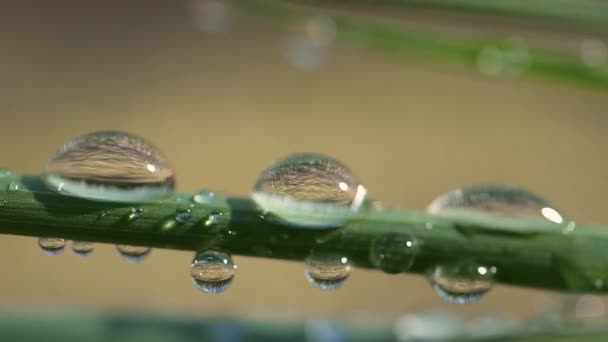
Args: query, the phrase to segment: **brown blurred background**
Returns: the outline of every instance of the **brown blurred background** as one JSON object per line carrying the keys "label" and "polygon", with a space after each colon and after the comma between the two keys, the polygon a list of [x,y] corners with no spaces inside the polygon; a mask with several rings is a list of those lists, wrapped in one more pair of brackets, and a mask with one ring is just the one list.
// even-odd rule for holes
{"label": "brown blurred background", "polygon": [[[227,8],[218,24],[209,21],[191,1],[2,1],[0,11],[0,147],[1,163],[18,173],[35,174],[41,172],[47,159],[68,139],[90,131],[110,129],[130,131],[153,141],[170,157],[178,173],[178,189],[191,192],[205,187],[246,196],[260,171],[275,159],[292,152],[313,151],[332,155],[349,165],[377,199],[394,206],[422,210],[434,197],[453,188],[479,183],[502,182],[520,185],[545,196],[572,217],[583,222],[608,222],[603,195],[608,191],[608,162],[604,161],[608,126],[608,98],[601,92],[573,86],[518,79],[501,80],[420,59],[391,56],[339,44],[308,64],[289,59],[289,33],[261,20],[240,17]],[[111,245],[98,245],[90,259],[80,259],[67,250],[60,257],[45,257],[33,238],[3,236],[0,240],[0,267],[4,270],[0,288],[0,308],[35,310],[67,308],[183,313],[199,316],[228,315],[255,317],[262,315],[342,317],[367,313],[386,318],[430,308],[443,308],[465,315],[500,311],[526,318],[561,296],[547,292],[499,286],[477,305],[458,306],[441,302],[424,279],[417,276],[393,276],[357,269],[343,289],[328,293],[312,288],[304,278],[302,264],[237,257],[238,272],[232,287],[219,297],[202,294],[192,286],[187,272],[192,253],[156,249],[142,265],[126,264]]]}

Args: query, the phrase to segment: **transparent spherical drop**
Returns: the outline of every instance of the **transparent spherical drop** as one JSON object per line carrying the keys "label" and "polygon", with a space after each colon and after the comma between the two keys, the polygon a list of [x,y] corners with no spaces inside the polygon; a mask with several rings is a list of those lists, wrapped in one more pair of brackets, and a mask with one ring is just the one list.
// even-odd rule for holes
{"label": "transparent spherical drop", "polygon": [[312,285],[322,290],[334,290],[342,287],[346,282],[352,272],[352,267],[347,257],[342,256],[324,255],[313,255],[306,260],[307,268],[305,271],[305,276]]}
{"label": "transparent spherical drop", "polygon": [[69,142],[47,162],[44,178],[46,182],[51,189],[67,195],[101,201],[126,202],[144,202],[157,200],[173,191],[175,181],[175,174],[167,159],[158,148],[144,139],[128,133],[112,131],[103,131],[80,136]]}
{"label": "transparent spherical drop", "polygon": [[117,250],[123,258],[125,260],[130,263],[138,263],[143,261],[148,255],[151,251],[151,248],[142,246],[122,245],[116,245]]}
{"label": "transparent spherical drop", "polygon": [[411,234],[405,233],[392,233],[383,235],[373,240],[370,250],[370,261],[375,267],[387,273],[398,273],[407,271],[413,264],[418,249],[418,245]]}
{"label": "transparent spherical drop", "polygon": [[187,223],[191,221],[193,216],[192,210],[188,208],[186,209],[178,209],[175,216],[175,220],[180,223]]}
{"label": "transparent spherical drop", "polygon": [[429,279],[436,293],[443,299],[449,302],[457,304],[470,304],[478,301],[492,288],[494,281],[494,277],[497,271],[496,267],[482,265],[472,262],[458,262],[450,264],[436,266],[429,275]]}
{"label": "transparent spherical drop", "polygon": [[72,249],[75,254],[81,257],[88,257],[93,252],[94,248],[94,244],[90,242],[84,241],[73,241],[72,244]]}
{"label": "transparent spherical drop", "polygon": [[300,227],[315,228],[329,228],[339,226],[359,211],[365,199],[367,191],[355,178],[350,170],[344,165],[335,159],[317,154],[306,153],[292,155],[273,164],[261,174],[253,190],[252,197],[259,206],[268,213],[265,217]]}
{"label": "transparent spherical drop", "polygon": [[43,238],[39,238],[38,242],[39,246],[45,254],[50,255],[57,255],[62,253],[66,244],[64,239],[60,238],[54,238],[47,237]]}
{"label": "transparent spherical drop", "polygon": [[560,224],[564,223],[565,219],[560,212],[540,197],[517,187],[502,185],[489,185],[487,186],[478,186],[455,190],[441,196],[434,200],[427,209],[429,213],[438,215],[449,216],[456,216],[460,214],[472,211],[477,213],[498,216],[505,218],[538,219],[547,220],[551,222]]}
{"label": "transparent spherical drop", "polygon": [[233,280],[236,268],[229,254],[218,251],[208,250],[197,253],[192,262],[190,270],[192,280],[194,285],[202,292],[210,294],[218,294],[227,290],[230,286]]}

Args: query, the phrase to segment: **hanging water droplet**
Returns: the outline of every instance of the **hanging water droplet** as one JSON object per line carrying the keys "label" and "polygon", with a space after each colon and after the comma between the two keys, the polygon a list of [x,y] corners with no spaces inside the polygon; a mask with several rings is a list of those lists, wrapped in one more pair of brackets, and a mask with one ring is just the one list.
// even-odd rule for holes
{"label": "hanging water droplet", "polygon": [[5,178],[13,176],[13,172],[7,169],[0,169],[0,178]]}
{"label": "hanging water droplet", "polygon": [[208,190],[202,190],[192,198],[193,202],[200,204],[210,204],[214,202],[216,198],[216,193],[212,191]]}
{"label": "hanging water droplet", "polygon": [[449,302],[457,304],[470,304],[479,301],[492,287],[497,269],[493,266],[489,267],[472,262],[458,262],[456,263],[436,266],[429,275],[429,279],[436,293],[443,299]]}
{"label": "hanging water droplet", "polygon": [[81,257],[86,257],[90,256],[94,249],[94,244],[90,242],[84,241],[73,241],[72,244],[72,249],[75,254]]}
{"label": "hanging water droplet", "polygon": [[109,131],[102,131],[81,136],[69,142],[55,155],[47,162],[44,178],[49,187],[64,194],[94,200],[120,202],[146,202],[156,200],[172,192],[174,188],[174,182],[175,174],[166,157],[153,145],[142,138],[128,133]]}
{"label": "hanging water droplet", "polygon": [[39,238],[38,243],[43,252],[48,255],[54,256],[62,253],[64,249],[65,245],[65,240],[61,238]]}
{"label": "hanging water droplet", "polygon": [[229,288],[233,280],[236,266],[233,262],[229,254],[222,252],[211,250],[197,252],[193,260],[190,271],[193,283],[198,289],[205,293],[212,294],[218,294],[223,292]]}
{"label": "hanging water droplet", "polygon": [[347,167],[333,158],[316,154],[307,153],[292,155],[273,164],[260,175],[252,193],[252,197],[262,210],[268,213],[267,218],[276,219],[281,222],[301,227],[316,228],[331,228],[339,226],[358,212],[365,199],[367,192],[366,188],[357,181]]}
{"label": "hanging water droplet", "polygon": [[511,37],[505,40],[490,44],[481,49],[477,57],[477,64],[479,71],[483,74],[490,76],[495,76],[508,77],[517,76],[523,73],[526,69],[530,61],[528,46],[525,40],[517,37]]}
{"label": "hanging water droplet", "polygon": [[139,217],[140,217],[143,212],[143,209],[141,208],[131,208],[128,214],[127,215],[127,221],[130,222],[135,220]]}
{"label": "hanging water droplet", "polygon": [[373,240],[370,250],[370,261],[375,267],[387,273],[398,273],[407,271],[413,265],[418,246],[412,235],[405,233],[390,233],[379,237]]}
{"label": "hanging water droplet", "polygon": [[469,212],[473,212],[508,218],[537,219],[547,220],[554,223],[562,224],[566,219],[552,206],[540,197],[524,190],[516,187],[501,185],[487,185],[455,190],[441,196],[434,200],[427,209],[429,213],[448,217],[461,215]]}
{"label": "hanging water droplet", "polygon": [[117,250],[123,258],[125,260],[130,263],[138,263],[143,261],[147,257],[151,250],[151,248],[142,246],[122,245],[116,245]]}
{"label": "hanging water droplet", "polygon": [[20,184],[17,182],[10,182],[7,188],[9,192],[10,191],[18,191],[20,188]]}
{"label": "hanging water droplet", "polygon": [[193,216],[192,211],[192,210],[188,208],[189,209],[178,209],[178,210],[175,216],[175,220],[180,223],[186,223],[190,222]]}
{"label": "hanging water droplet", "polygon": [[334,290],[342,287],[352,272],[352,268],[347,257],[331,255],[314,254],[306,260],[307,268],[305,271],[305,276],[312,285],[322,290]]}

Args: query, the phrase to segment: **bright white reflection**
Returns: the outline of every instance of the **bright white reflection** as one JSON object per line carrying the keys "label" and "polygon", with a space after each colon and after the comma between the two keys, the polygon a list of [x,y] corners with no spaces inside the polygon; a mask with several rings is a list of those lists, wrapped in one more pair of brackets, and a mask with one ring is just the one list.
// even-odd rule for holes
{"label": "bright white reflection", "polygon": [[156,172],[156,166],[152,164],[148,164],[147,167],[148,171],[152,172]]}
{"label": "bright white reflection", "polygon": [[479,266],[477,270],[480,275],[486,275],[487,273],[487,268],[482,266]]}
{"label": "bright white reflection", "polygon": [[559,224],[563,223],[563,219],[561,215],[554,209],[549,207],[543,207],[541,211],[542,215],[547,219],[551,221]]}
{"label": "bright white reflection", "polygon": [[343,191],[347,191],[349,187],[348,184],[344,183],[345,182],[340,182],[339,184],[339,188]]}

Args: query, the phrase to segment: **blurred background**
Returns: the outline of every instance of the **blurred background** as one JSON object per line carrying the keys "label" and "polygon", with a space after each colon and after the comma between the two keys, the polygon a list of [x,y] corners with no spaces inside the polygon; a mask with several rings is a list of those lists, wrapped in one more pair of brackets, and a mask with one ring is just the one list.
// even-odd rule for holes
{"label": "blurred background", "polygon": [[[336,42],[338,28],[327,15],[294,21],[293,26],[276,24],[271,18],[239,12],[237,5],[220,1],[2,1],[0,13],[0,115],[3,125],[0,144],[3,165],[20,174],[39,174],[50,156],[68,140],[83,133],[111,129],[131,132],[151,140],[167,154],[176,169],[179,191],[195,191],[206,187],[246,197],[261,170],[274,160],[292,152],[312,151],[332,155],[350,166],[376,199],[402,209],[423,210],[437,195],[462,186],[484,183],[517,184],[541,195],[578,221],[608,223],[603,197],[608,190],[608,162],[604,160],[608,125],[608,98],[602,89],[520,75],[518,69],[505,75],[491,63],[492,51],[481,54],[474,68],[439,62],[422,54],[394,54],[357,44]],[[345,287],[335,292],[321,292],[305,281],[302,264],[235,256],[239,269],[232,287],[220,296],[205,295],[192,286],[188,272],[192,253],[155,249],[143,264],[124,263],[112,245],[98,245],[90,258],[82,259],[68,251],[57,257],[45,257],[33,238],[2,236],[0,240],[0,263],[4,276],[0,284],[0,308],[6,310],[74,310],[179,314],[197,317],[351,318],[371,316],[392,319],[408,313],[441,308],[466,317],[491,313],[504,314],[523,321],[564,300],[565,295],[535,290],[497,286],[477,305],[459,306],[441,301],[423,277],[355,270]],[[582,63],[605,64],[607,54],[602,33],[591,29],[564,31],[551,25],[529,25],[503,20],[417,8],[399,15],[387,8],[376,13],[428,31],[486,38],[504,37],[517,46],[537,46],[547,46],[574,56],[581,54]],[[349,7],[346,1],[334,3],[334,9],[362,16],[367,5]],[[601,314],[606,300],[599,298]]]}

